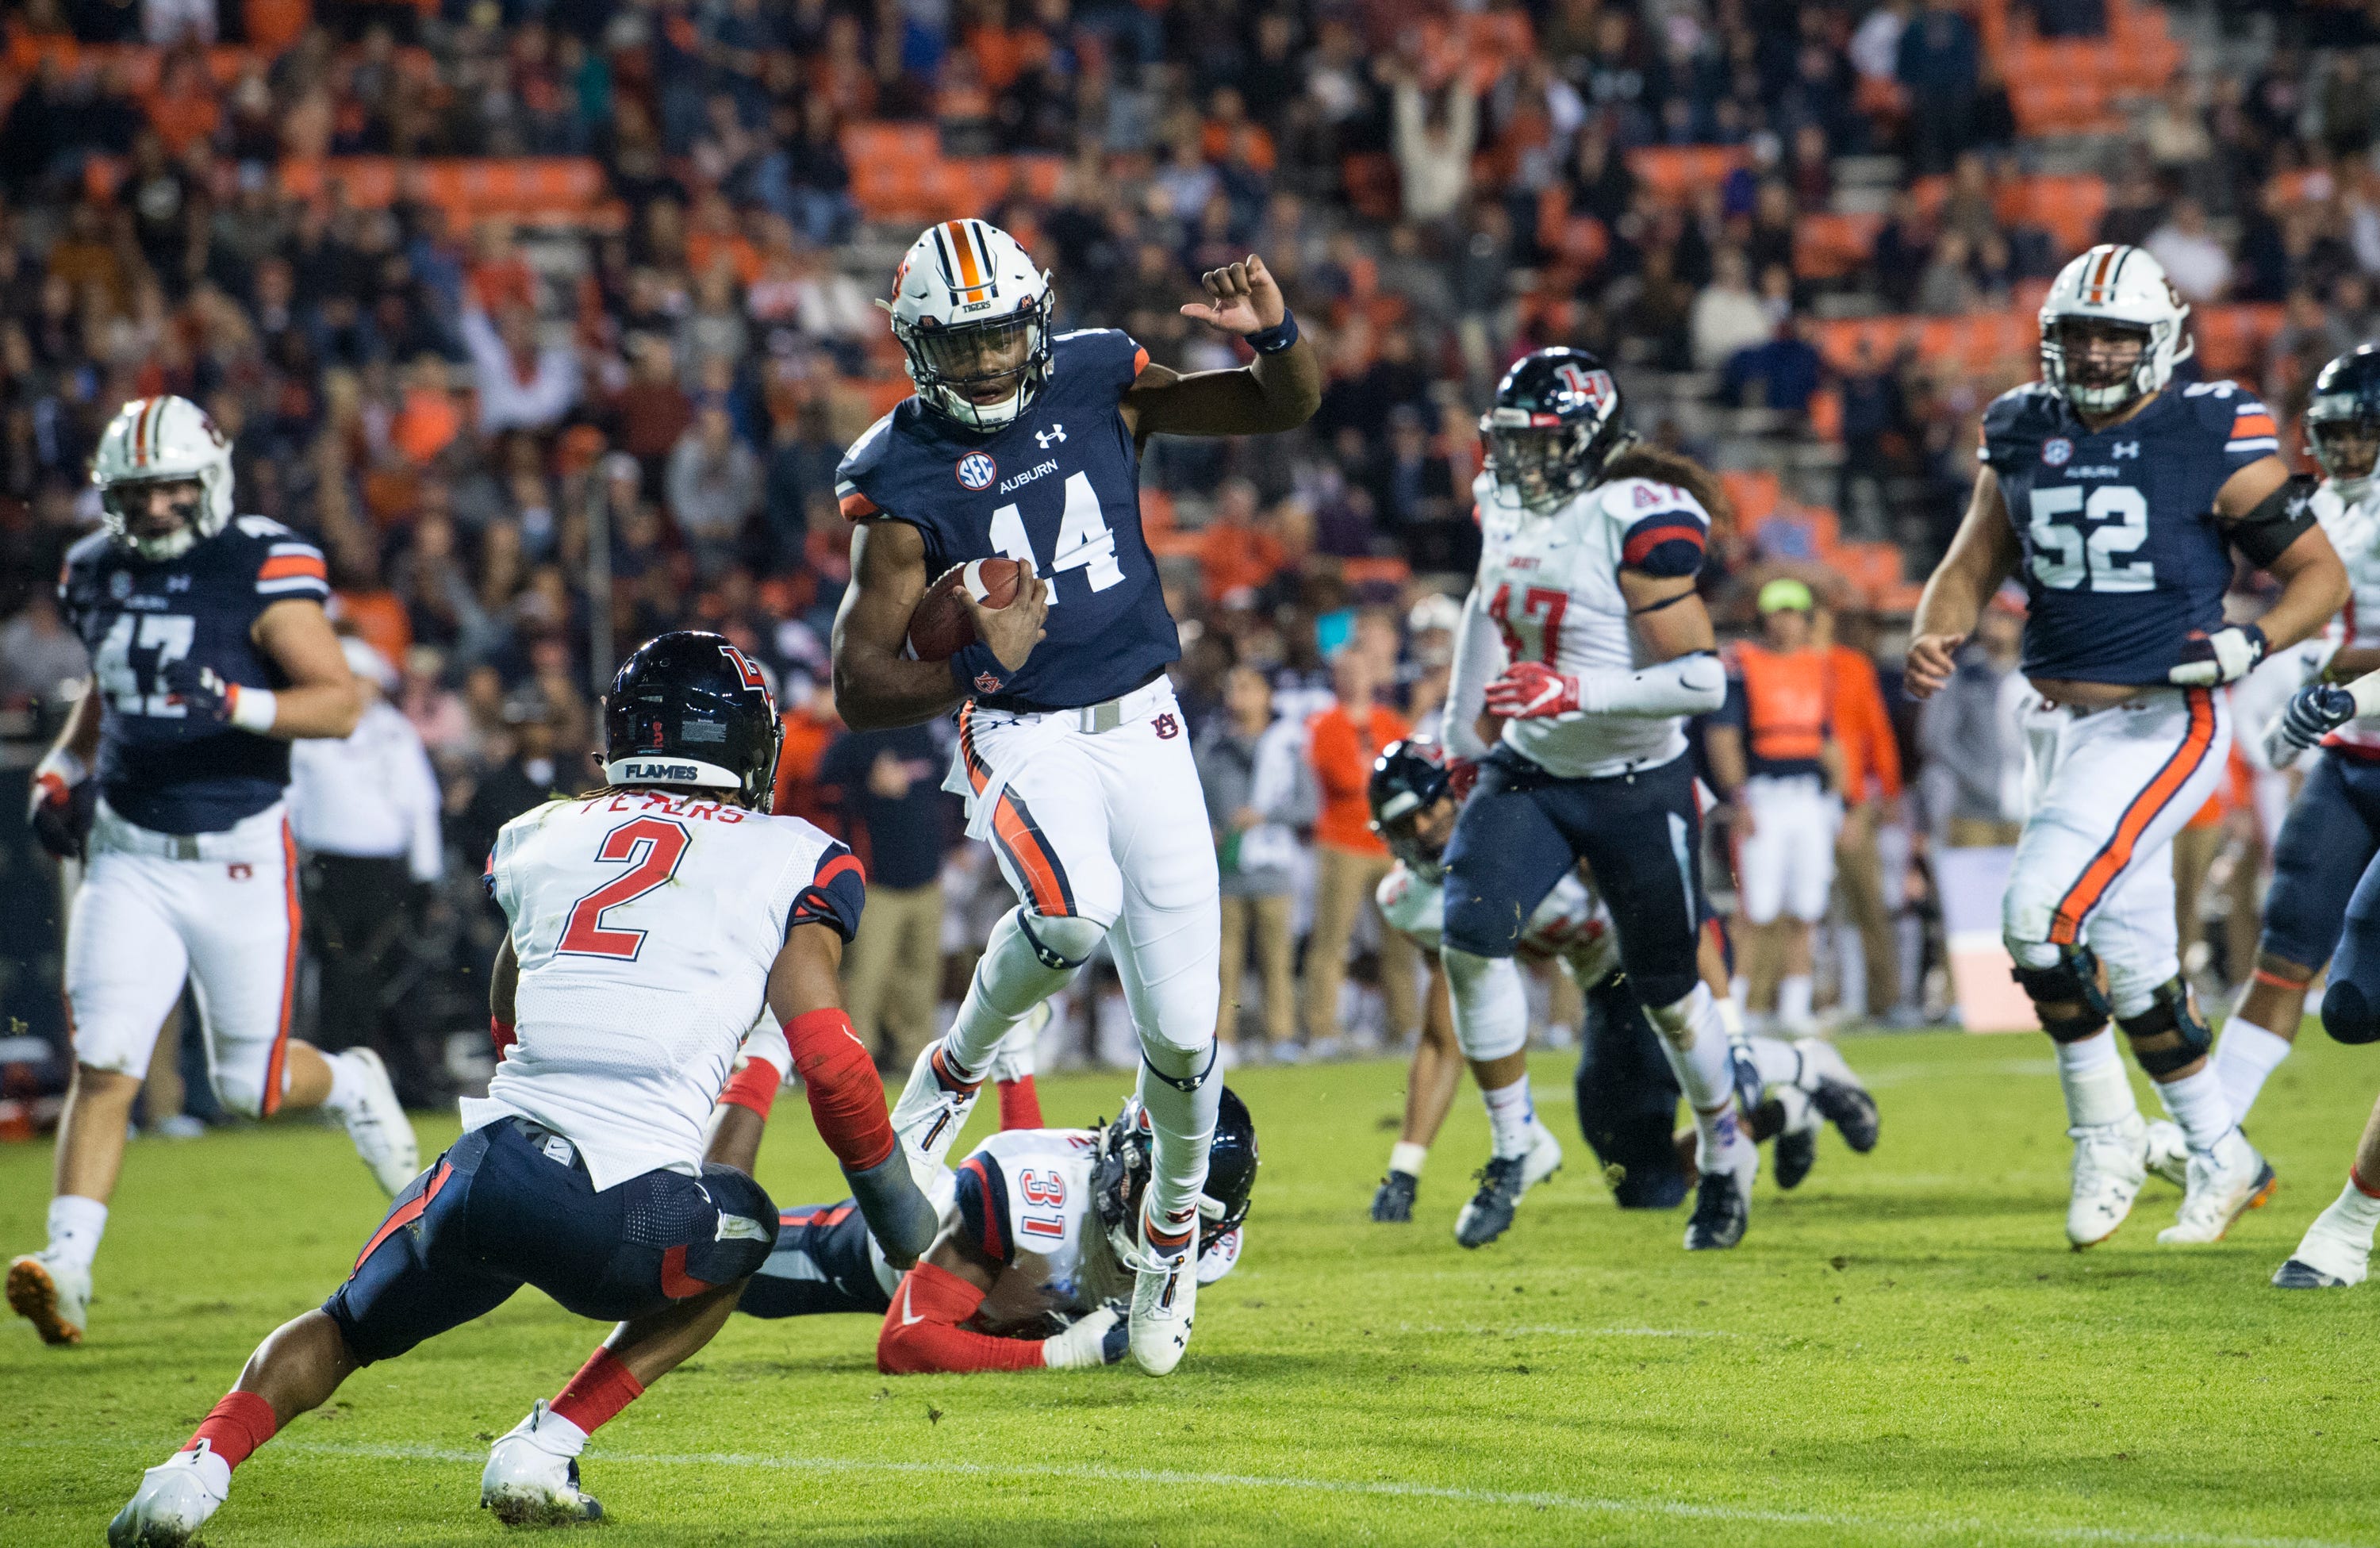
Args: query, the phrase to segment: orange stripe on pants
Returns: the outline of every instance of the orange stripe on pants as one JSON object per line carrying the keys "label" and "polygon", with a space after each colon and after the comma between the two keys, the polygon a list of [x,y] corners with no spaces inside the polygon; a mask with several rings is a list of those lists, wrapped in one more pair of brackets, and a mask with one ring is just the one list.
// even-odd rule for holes
{"label": "orange stripe on pants", "polygon": [[1053,862],[1038,835],[1027,825],[1015,804],[1003,793],[996,804],[993,827],[1011,860],[1026,882],[1036,912],[1050,917],[1066,916],[1072,911]]}
{"label": "orange stripe on pants", "polygon": [[2180,746],[2123,811],[2114,834],[2059,901],[2052,919],[2049,942],[2060,945],[2078,944],[2084,920],[2131,861],[2141,834],[2197,771],[2215,739],[2216,717],[2212,691],[2205,689],[2186,689],[2191,723]]}
{"label": "orange stripe on pants", "polygon": [[285,895],[288,932],[285,959],[285,981],[276,1033],[269,1056],[260,1107],[261,1116],[272,1116],[281,1108],[286,1050],[293,1016],[299,950],[300,920],[298,866],[290,828],[285,818],[281,827],[285,872]]}

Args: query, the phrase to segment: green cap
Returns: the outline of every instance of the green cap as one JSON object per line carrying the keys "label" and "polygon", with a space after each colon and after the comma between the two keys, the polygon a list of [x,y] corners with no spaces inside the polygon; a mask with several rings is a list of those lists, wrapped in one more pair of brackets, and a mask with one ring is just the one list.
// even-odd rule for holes
{"label": "green cap", "polygon": [[1815,611],[1815,601],[1809,587],[1802,580],[1789,577],[1780,577],[1765,583],[1757,595],[1757,611],[1762,615],[1786,610]]}

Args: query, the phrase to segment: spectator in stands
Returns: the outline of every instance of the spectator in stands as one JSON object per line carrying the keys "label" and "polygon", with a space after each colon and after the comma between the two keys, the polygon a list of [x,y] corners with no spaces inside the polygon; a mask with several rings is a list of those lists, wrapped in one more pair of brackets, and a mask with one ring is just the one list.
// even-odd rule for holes
{"label": "spectator in stands", "polygon": [[732,420],[723,404],[706,406],[679,439],[668,460],[666,488],[671,512],[693,554],[698,575],[707,582],[717,579],[733,560],[746,522],[759,509],[763,489],[761,464],[752,449],[735,435]]}
{"label": "spectator in stands", "polygon": [[941,981],[942,854],[953,838],[953,798],[939,788],[947,758],[928,726],[878,731],[844,731],[829,745],[816,776],[842,816],[844,834],[868,867],[868,907],[844,960],[845,1006],[855,1030],[883,1068],[906,1070],[936,1032],[935,1010]]}
{"label": "spectator in stands", "polygon": [[1895,77],[1909,94],[1912,146],[1917,168],[1922,174],[1947,170],[1955,155],[1969,144],[1972,113],[1979,79],[1981,47],[1972,22],[1944,0],[1926,0],[1898,36]]}
{"label": "spectator in stands", "polygon": [[1765,343],[1739,351],[1728,360],[1721,385],[1721,397],[1744,408],[1766,408],[1787,417],[1788,427],[1799,427],[1822,381],[1825,366],[1803,320],[1789,316]]}
{"label": "spectator in stands", "polygon": [[1689,322],[1693,362],[1699,369],[1713,370],[1722,367],[1737,351],[1765,343],[1773,335],[1774,323],[1751,286],[1748,268],[1742,250],[1729,247],[1717,253],[1711,282],[1695,297]]}
{"label": "spectator in stands", "polygon": [[1415,951],[1409,940],[1379,921],[1373,894],[1392,863],[1385,844],[1370,831],[1366,787],[1372,764],[1388,745],[1408,734],[1409,723],[1374,697],[1381,685],[1370,653],[1351,641],[1330,657],[1336,703],[1310,716],[1305,726],[1306,753],[1320,799],[1315,831],[1317,861],[1314,926],[1307,946],[1305,994],[1309,1054],[1327,1057],[1341,1046],[1341,993],[1347,969],[1347,955],[1359,916],[1370,912],[1378,935],[1380,987],[1390,1039],[1419,1031]]}
{"label": "spectator in stands", "polygon": [[525,305],[510,304],[494,323],[475,299],[467,301],[461,318],[462,335],[471,359],[479,404],[479,427],[482,434],[494,435],[514,428],[541,431],[552,429],[578,400],[580,384],[577,353],[571,344],[560,341],[539,346],[536,320]]}
{"label": "spectator in stands", "polygon": [[1470,186],[1472,154],[1477,139],[1477,104],[1461,72],[1440,88],[1427,92],[1408,69],[1394,73],[1394,145],[1406,220],[1418,224],[1433,224],[1450,219],[1463,204]]}
{"label": "spectator in stands", "polygon": [[2168,278],[2185,300],[2202,304],[2222,299],[2229,286],[2232,270],[2231,258],[2221,241],[2210,230],[2204,210],[2196,199],[2186,195],[2175,200],[2166,221],[2149,235],[2142,246],[2165,266]]}
{"label": "spectator in stands", "polygon": [[1223,990],[1218,1035],[1226,1047],[1238,1050],[1237,1034],[1242,986],[1252,950],[1261,986],[1264,1050],[1278,1057],[1293,1050],[1295,1032],[1293,909],[1299,830],[1313,824],[1318,813],[1314,781],[1303,755],[1303,730],[1294,721],[1275,717],[1270,686],[1260,670],[1245,665],[1232,668],[1224,682],[1224,713],[1213,717],[1197,740],[1196,760],[1210,820],[1215,825],[1221,885]]}

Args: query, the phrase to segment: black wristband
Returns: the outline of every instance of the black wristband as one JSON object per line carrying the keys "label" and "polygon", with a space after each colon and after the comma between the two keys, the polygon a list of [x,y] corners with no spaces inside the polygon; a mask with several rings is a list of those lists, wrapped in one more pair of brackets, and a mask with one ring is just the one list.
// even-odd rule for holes
{"label": "black wristband", "polygon": [[988,644],[978,639],[950,658],[949,664],[962,694],[968,697],[996,694],[1003,689],[1011,674]]}
{"label": "black wristband", "polygon": [[1297,344],[1300,335],[1294,315],[1285,309],[1281,323],[1272,327],[1246,336],[1245,341],[1257,354],[1268,355],[1282,352]]}

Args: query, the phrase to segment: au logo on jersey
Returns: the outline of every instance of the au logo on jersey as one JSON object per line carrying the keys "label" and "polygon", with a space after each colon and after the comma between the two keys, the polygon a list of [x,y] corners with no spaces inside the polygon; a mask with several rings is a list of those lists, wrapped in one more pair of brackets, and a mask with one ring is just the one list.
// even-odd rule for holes
{"label": "au logo on jersey", "polygon": [[2043,463],[2053,468],[2065,466],[2070,459],[2073,452],[2072,443],[2066,437],[2053,437],[2045,442],[2041,450],[2041,459]]}
{"label": "au logo on jersey", "polygon": [[989,488],[996,481],[998,475],[997,463],[993,457],[984,452],[972,452],[961,457],[956,464],[955,474],[958,483],[971,491],[979,492]]}

